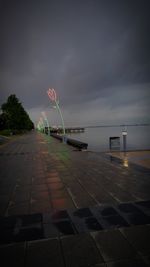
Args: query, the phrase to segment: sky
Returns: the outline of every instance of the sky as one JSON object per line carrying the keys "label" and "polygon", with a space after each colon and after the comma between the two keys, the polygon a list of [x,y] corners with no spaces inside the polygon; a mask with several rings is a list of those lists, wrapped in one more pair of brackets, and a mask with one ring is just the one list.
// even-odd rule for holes
{"label": "sky", "polygon": [[36,123],[39,119],[42,111],[46,112],[50,125],[61,125],[60,117],[47,95],[48,88],[55,88],[66,126],[80,126],[93,125],[137,123],[150,123],[149,109],[150,103],[150,21],[149,16],[150,4],[150,0],[28,0],[0,0],[0,34],[1,38],[0,47],[0,105],[6,101],[7,97],[11,94],[16,94],[29,114],[32,120]]}

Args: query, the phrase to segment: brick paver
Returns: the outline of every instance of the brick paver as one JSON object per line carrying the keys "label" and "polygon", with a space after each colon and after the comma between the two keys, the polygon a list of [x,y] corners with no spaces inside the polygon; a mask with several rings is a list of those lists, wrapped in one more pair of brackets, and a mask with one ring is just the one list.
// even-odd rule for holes
{"label": "brick paver", "polygon": [[103,153],[81,152],[52,138],[36,132],[32,132],[0,147],[0,227],[1,245],[0,250],[6,263],[5,266],[49,266],[50,262],[52,266],[143,266],[149,266],[150,260],[149,242],[150,206],[150,188],[149,169],[132,164],[126,165],[119,159],[106,155]]}

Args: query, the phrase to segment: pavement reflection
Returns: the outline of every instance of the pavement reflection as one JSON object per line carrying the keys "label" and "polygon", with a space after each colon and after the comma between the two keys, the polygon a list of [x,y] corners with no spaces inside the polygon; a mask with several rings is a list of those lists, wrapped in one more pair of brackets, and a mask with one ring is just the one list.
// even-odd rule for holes
{"label": "pavement reflection", "polygon": [[[129,167],[129,163],[134,163],[141,166],[148,168],[150,168],[150,150],[147,150],[143,151],[133,151],[123,152],[113,151],[106,154],[110,156],[110,160],[115,162],[119,162],[119,159],[122,160],[123,166],[125,167]],[[120,162],[121,164],[121,161]]]}

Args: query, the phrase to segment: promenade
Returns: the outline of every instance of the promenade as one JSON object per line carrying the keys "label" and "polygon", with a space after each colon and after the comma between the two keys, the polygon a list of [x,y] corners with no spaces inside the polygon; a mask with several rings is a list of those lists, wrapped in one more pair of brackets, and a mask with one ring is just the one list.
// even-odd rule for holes
{"label": "promenade", "polygon": [[96,153],[85,151],[79,151],[75,148],[61,143],[60,141],[42,134],[34,132],[27,134],[0,146],[0,253],[3,266],[11,266],[28,267],[32,266],[73,267],[107,267],[138,267],[150,266],[150,169],[144,165],[137,165],[123,158],[117,158],[104,153]]}

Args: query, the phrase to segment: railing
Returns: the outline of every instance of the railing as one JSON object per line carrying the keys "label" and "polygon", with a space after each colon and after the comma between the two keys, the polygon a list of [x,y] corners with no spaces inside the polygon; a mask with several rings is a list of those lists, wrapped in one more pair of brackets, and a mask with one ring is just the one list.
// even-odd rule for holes
{"label": "railing", "polygon": [[[88,145],[88,144],[77,140],[71,139],[67,137],[66,139],[66,143],[72,146],[76,147],[80,150],[87,149]],[[57,134],[51,133],[51,136],[62,141],[63,136]]]}

